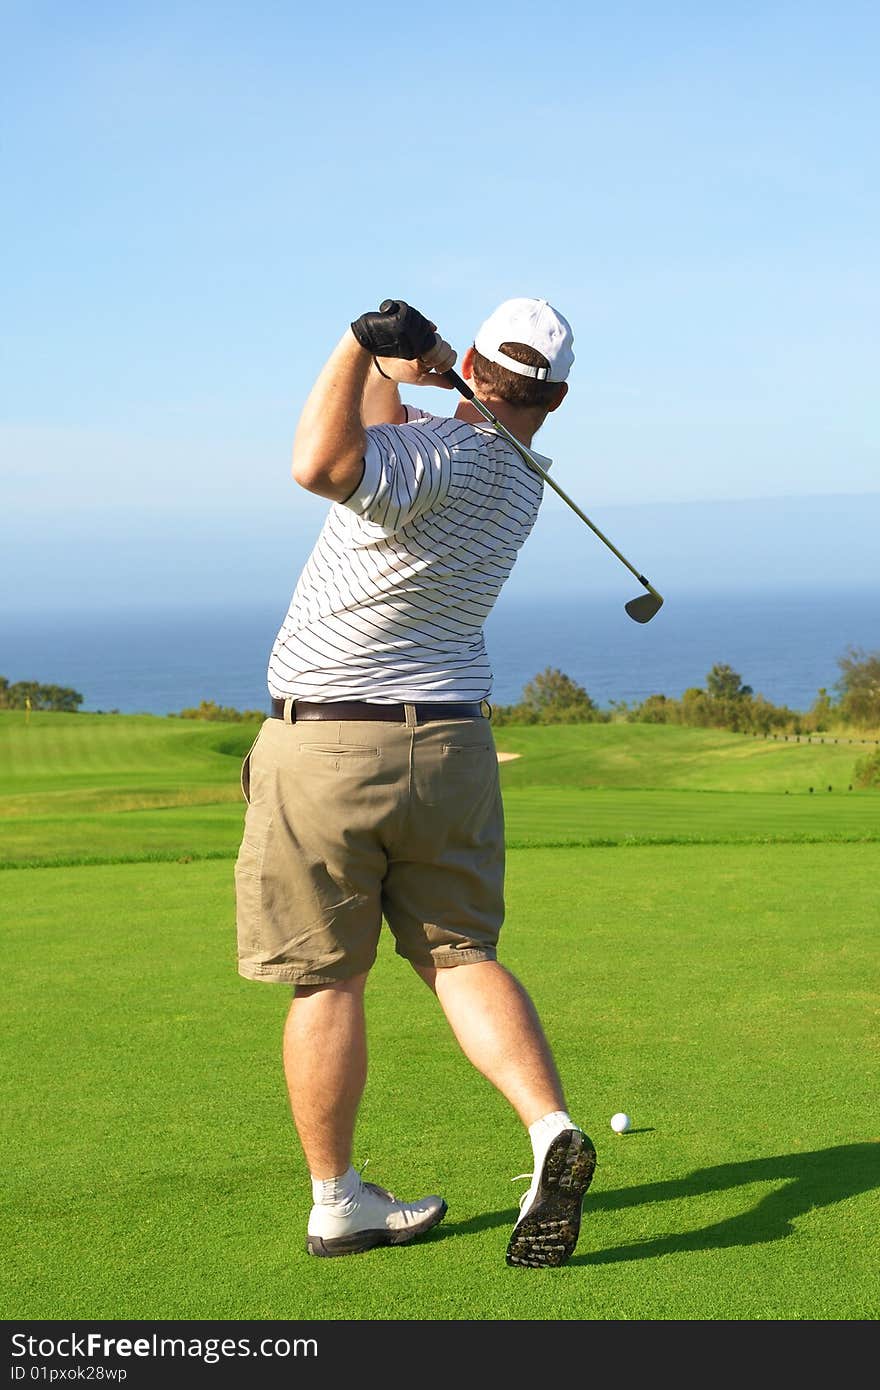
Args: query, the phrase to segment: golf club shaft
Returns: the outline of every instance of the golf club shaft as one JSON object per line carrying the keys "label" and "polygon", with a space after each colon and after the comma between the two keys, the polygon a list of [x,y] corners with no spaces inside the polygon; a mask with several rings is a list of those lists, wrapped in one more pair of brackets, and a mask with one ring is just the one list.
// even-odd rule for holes
{"label": "golf club shaft", "polygon": [[544,480],[617,557],[649,592],[662,601],[662,597],[644,576],[638,571],[541,466],[522,443],[515,438],[484,404],[462,378],[454,370],[450,369],[441,374],[482,414],[517,451],[528,465],[541,476]]}

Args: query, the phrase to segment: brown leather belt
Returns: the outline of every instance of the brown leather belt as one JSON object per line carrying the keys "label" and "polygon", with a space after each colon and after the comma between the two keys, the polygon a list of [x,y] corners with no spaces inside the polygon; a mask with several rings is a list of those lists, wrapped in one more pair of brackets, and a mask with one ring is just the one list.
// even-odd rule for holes
{"label": "brown leather belt", "polygon": [[[351,701],[315,703],[294,700],[291,705],[289,720],[293,723],[306,720],[406,722],[406,706],[402,704],[378,704],[360,701]],[[484,706],[480,703],[414,703],[416,721],[421,723],[433,720],[484,718]],[[285,700],[272,696],[271,705],[271,717],[284,719]]]}

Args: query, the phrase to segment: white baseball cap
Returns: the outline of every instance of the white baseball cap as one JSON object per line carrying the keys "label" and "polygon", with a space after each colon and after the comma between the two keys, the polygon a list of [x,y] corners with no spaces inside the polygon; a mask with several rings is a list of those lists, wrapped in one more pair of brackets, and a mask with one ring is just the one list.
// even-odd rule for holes
{"label": "white baseball cap", "polygon": [[[544,299],[515,298],[503,302],[480,327],[475,339],[475,347],[482,356],[514,373],[542,381],[561,382],[566,380],[574,360],[572,330],[567,320]],[[501,351],[501,344],[515,342],[529,346],[545,356],[549,364],[547,368],[530,366],[514,360]]]}

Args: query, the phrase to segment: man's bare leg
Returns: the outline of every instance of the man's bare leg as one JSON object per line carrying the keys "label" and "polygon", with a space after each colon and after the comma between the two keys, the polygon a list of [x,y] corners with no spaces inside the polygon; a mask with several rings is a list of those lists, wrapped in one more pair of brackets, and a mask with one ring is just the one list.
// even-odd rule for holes
{"label": "man's bare leg", "polygon": [[298,987],[285,1026],[283,1044],[284,1067],[293,1118],[313,1179],[328,1179],[346,1172],[351,1163],[355,1118],[366,1081],[367,1059],[364,993],[367,973],[324,986]]}
{"label": "man's bare leg", "polygon": [[495,960],[441,969],[415,967],[436,995],[463,1051],[475,1067],[506,1097],[528,1129],[534,1157],[533,1180],[521,1203],[520,1216],[511,1235],[506,1256],[508,1264],[541,1268],[561,1265],[570,1257],[578,1241],[583,1197],[592,1179],[596,1155],[590,1140],[568,1115],[559,1076],[548,1044],[531,999],[515,977]]}
{"label": "man's bare leg", "polygon": [[536,1010],[524,988],[508,970],[495,960],[441,969],[416,966],[416,970],[434,992],[466,1057],[506,1098],[527,1127],[546,1114],[567,1110],[558,1072]]}
{"label": "man's bare leg", "polygon": [[292,1113],[311,1176],[313,1204],[308,1225],[307,1248],[312,1255],[335,1256],[356,1253],[380,1245],[406,1244],[435,1226],[446,1212],[446,1204],[440,1196],[425,1197],[414,1203],[403,1202],[371,1184],[364,1184],[351,1165],[355,1121],[366,1078],[367,1058],[364,995],[366,973],[347,980],[323,986],[298,987],[284,1030],[284,1065]]}

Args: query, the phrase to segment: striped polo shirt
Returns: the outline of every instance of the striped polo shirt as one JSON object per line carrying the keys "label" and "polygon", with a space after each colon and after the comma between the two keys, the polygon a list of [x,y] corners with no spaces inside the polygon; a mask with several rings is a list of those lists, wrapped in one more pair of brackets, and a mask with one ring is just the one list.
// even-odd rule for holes
{"label": "striped polo shirt", "polygon": [[[271,695],[319,702],[358,699],[380,703],[480,701],[491,694],[492,678],[482,627],[535,521],[543,492],[543,480],[491,426],[434,416],[406,406],[406,424],[369,427],[362,481],[345,503],[333,505],[302,573],[270,656],[268,682]],[[535,453],[540,465],[548,470],[551,460]]]}

